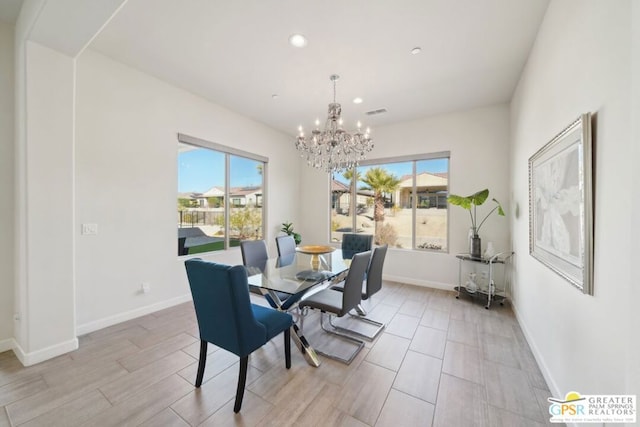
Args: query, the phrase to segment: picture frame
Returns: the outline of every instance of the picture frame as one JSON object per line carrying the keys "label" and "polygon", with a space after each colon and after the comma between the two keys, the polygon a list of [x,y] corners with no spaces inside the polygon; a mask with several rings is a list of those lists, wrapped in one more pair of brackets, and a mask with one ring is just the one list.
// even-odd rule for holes
{"label": "picture frame", "polygon": [[593,295],[593,212],[591,113],[582,115],[529,158],[529,232],[530,254],[535,258],[565,279],[585,294]]}

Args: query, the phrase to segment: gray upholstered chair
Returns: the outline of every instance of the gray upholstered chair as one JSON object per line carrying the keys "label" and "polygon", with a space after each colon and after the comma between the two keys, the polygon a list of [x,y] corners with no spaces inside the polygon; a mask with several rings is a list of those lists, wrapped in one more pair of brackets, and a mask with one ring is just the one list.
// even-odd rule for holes
{"label": "gray upholstered chair", "polygon": [[[245,266],[248,275],[260,274],[265,269],[268,258],[268,253],[266,243],[264,240],[246,240],[240,242],[243,264]],[[277,303],[268,295],[264,295],[271,306],[275,308],[279,308]],[[255,286],[250,286],[250,292],[257,294],[262,295],[261,289]],[[289,296],[288,294],[278,293],[278,297],[282,300],[286,300]]]}
{"label": "gray upholstered chair", "polygon": [[[373,252],[366,276],[366,280],[362,284],[362,299],[366,300],[370,298],[382,288],[382,273],[388,245],[376,247]],[[366,312],[360,303],[355,309],[359,315],[354,317],[378,327],[372,335],[367,335],[351,330],[345,330],[351,333],[355,333],[369,340],[373,340],[384,328],[386,324],[365,317]],[[335,290],[343,291],[345,282],[341,282],[331,287]]]}
{"label": "gray upholstered chair", "polygon": [[278,251],[278,256],[281,257],[290,255],[295,254],[296,245],[293,237],[289,235],[282,236],[276,236],[276,243]]}
{"label": "gray upholstered chair", "polygon": [[325,326],[324,317],[324,313],[329,313],[338,317],[342,317],[357,306],[361,300],[362,283],[371,258],[371,251],[359,253],[354,255],[350,265],[349,271],[345,280],[345,284],[342,292],[331,289],[325,289],[313,294],[299,302],[299,308],[305,308],[306,307],[320,310],[320,324],[322,329],[326,332],[336,335],[357,345],[357,347],[348,359],[324,352],[316,348],[317,352],[326,356],[340,361],[349,364],[364,346],[364,342],[348,335],[338,332],[331,320],[331,315],[329,319],[330,330]]}
{"label": "gray upholstered chair", "polygon": [[373,235],[365,234],[347,233],[343,234],[341,247],[342,251],[342,255],[344,259],[351,259],[354,254],[371,250],[372,246],[373,239]]}
{"label": "gray upholstered chair", "polygon": [[266,265],[268,258],[268,253],[266,244],[264,240],[246,240],[240,242],[243,264],[247,270],[249,275],[257,274],[263,271]]}
{"label": "gray upholstered chair", "polygon": [[[265,240],[246,240],[240,242],[243,264],[247,270],[248,275],[258,274],[263,271],[268,260],[268,252]],[[275,292],[281,304],[279,304],[268,294],[264,294],[265,298],[272,307],[288,311],[300,298],[302,294],[291,295],[283,292]],[[254,286],[250,286],[250,292],[262,295],[260,288]],[[295,245],[294,250],[295,253]]]}

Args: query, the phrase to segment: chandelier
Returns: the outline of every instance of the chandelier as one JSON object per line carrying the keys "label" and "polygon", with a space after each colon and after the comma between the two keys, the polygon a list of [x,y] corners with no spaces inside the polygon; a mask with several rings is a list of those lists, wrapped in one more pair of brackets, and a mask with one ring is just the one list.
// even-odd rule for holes
{"label": "chandelier", "polygon": [[328,116],[323,130],[319,129],[320,121],[316,120],[315,127],[309,136],[305,136],[301,125],[299,129],[299,133],[296,143],[296,149],[300,151],[302,158],[306,158],[308,165],[328,173],[335,172],[339,173],[345,170],[350,169],[358,165],[359,161],[365,159],[365,154],[371,151],[373,146],[369,128],[362,132],[361,123],[357,121],[357,130],[352,135],[342,128],[343,121],[341,117],[341,105],[336,102],[336,82],[340,76],[335,74],[329,77],[333,84],[333,102],[328,105]]}

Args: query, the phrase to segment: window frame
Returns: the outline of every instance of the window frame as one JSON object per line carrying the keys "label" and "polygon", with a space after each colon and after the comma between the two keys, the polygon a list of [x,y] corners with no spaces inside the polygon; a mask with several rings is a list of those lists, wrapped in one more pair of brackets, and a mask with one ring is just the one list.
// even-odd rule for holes
{"label": "window frame", "polygon": [[[262,214],[261,235],[266,239],[267,224],[268,184],[268,176],[269,158],[253,153],[239,149],[181,133],[177,133],[178,143],[182,143],[187,145],[219,152],[224,154],[225,176],[224,190],[225,192],[224,198],[230,202],[224,204],[225,225],[224,242],[224,249],[221,251],[212,251],[189,255],[178,255],[179,258],[191,256],[198,256],[223,252],[230,250],[230,216],[231,202],[230,195],[231,181],[230,170],[231,156],[240,157],[263,163],[262,174],[262,187],[261,206]],[[177,174],[176,176],[176,185],[177,183]]]}
{"label": "window frame", "polygon": [[[413,187],[411,195],[412,223],[412,234],[411,238],[412,244],[412,248],[389,248],[391,249],[450,254],[450,211],[448,207],[446,217],[447,224],[446,237],[447,243],[446,250],[427,249],[417,248],[416,244],[417,198],[418,200],[416,173],[417,163],[421,161],[441,159],[447,159],[447,193],[449,193],[450,186],[451,156],[451,151],[442,151],[438,152],[428,153],[391,157],[387,157],[362,160],[355,168],[356,170],[361,167],[374,166],[383,166],[384,164],[397,163],[412,162]],[[328,240],[332,241],[331,221],[333,208],[332,175],[330,172],[329,177],[329,211]],[[357,194],[357,184],[356,180],[351,180],[349,196],[351,200],[356,200]],[[355,212],[351,212],[352,218],[352,229],[357,229],[357,216]],[[350,210],[355,208],[353,203],[350,203]]]}

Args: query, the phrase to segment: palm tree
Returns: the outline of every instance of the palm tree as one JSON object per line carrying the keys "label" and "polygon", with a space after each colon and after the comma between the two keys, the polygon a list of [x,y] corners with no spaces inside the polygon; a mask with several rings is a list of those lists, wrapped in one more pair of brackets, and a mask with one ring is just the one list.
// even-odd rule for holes
{"label": "palm tree", "polygon": [[[349,182],[348,187],[349,189],[347,193],[345,193],[349,195],[349,205],[352,205],[352,188],[355,187],[355,183],[360,179],[361,173],[354,168],[345,170],[342,174],[342,177]],[[338,182],[340,184],[347,185],[341,181],[335,179],[336,175],[332,173],[332,181]],[[344,192],[340,191],[333,196],[339,199]],[[353,208],[350,206],[348,210],[353,212]]]}
{"label": "palm tree", "polygon": [[355,173],[355,181],[357,182],[361,177],[361,173],[354,168],[346,170],[343,174],[343,177],[351,183],[354,178],[354,171]]}
{"label": "palm tree", "polygon": [[384,193],[390,193],[395,191],[398,187],[401,181],[394,175],[389,173],[387,170],[381,167],[375,167],[370,169],[366,172],[365,176],[361,181],[368,187],[362,188],[374,191],[374,219],[377,230],[378,226],[378,223],[384,221]]}

